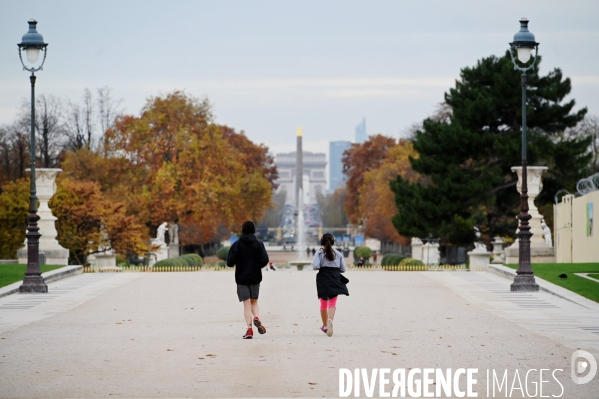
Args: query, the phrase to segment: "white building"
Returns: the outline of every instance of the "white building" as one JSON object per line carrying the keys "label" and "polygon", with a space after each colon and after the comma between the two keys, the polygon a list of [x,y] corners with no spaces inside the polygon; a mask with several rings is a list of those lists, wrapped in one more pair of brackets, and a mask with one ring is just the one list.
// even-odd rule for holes
{"label": "white building", "polygon": [[[303,151],[303,181],[304,195],[303,204],[312,204],[316,203],[316,193],[325,194],[327,183],[325,171],[326,163],[326,153],[315,153]],[[296,152],[275,154],[275,161],[279,175],[278,184],[279,184],[278,191],[286,191],[287,195],[286,200],[286,204],[295,205]]]}

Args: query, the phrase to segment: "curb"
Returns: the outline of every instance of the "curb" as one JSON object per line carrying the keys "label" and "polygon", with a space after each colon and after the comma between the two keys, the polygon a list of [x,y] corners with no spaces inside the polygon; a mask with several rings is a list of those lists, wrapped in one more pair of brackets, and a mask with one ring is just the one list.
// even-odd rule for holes
{"label": "curb", "polygon": [[[540,290],[557,296],[561,298],[577,304],[591,310],[599,311],[599,304],[578,294],[545,280],[537,276],[534,276]],[[488,264],[488,271],[497,275],[511,279],[516,275],[516,270],[502,265],[494,264]]]}
{"label": "curb", "polygon": [[[41,275],[43,277],[46,284],[65,278],[83,273],[83,266],[66,266],[61,268],[46,272]],[[5,296],[19,292],[19,287],[22,285],[23,281],[18,281],[7,286],[0,288],[0,298]]]}

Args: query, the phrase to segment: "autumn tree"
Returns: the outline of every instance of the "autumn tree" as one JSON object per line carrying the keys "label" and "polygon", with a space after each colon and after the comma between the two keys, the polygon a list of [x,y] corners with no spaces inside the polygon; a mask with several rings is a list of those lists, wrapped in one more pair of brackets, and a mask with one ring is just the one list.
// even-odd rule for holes
{"label": "autumn tree", "polygon": [[4,185],[4,183],[23,178],[27,175],[25,171],[29,166],[29,162],[30,158],[29,153],[30,133],[19,123],[14,123],[10,125],[0,126],[0,160],[1,164],[0,175],[0,185]]}
{"label": "autumn tree", "polygon": [[398,214],[394,193],[391,191],[390,184],[398,175],[409,182],[417,182],[420,176],[412,169],[409,158],[418,156],[410,142],[401,139],[398,144],[390,147],[379,166],[366,172],[363,177],[363,184],[359,190],[359,208],[361,212],[361,217],[365,222],[365,235],[385,241],[397,242],[405,245],[409,245],[409,239],[399,235],[393,225],[391,219]]}
{"label": "autumn tree", "polygon": [[30,180],[26,177],[6,184],[2,188],[2,192],[0,195],[0,259],[16,259],[16,251],[22,247],[25,241],[26,225],[26,217],[28,213]]}
{"label": "autumn tree", "polygon": [[387,151],[396,144],[396,140],[392,138],[379,134],[372,136],[365,142],[360,144],[352,143],[350,148],[344,152],[342,159],[343,167],[343,172],[347,177],[346,185],[347,193],[344,204],[345,211],[351,223],[358,223],[361,217],[360,200],[360,189],[364,182],[364,177],[365,173],[378,167],[384,158]]}
{"label": "autumn tree", "polygon": [[212,123],[211,107],[207,100],[198,100],[178,91],[165,96],[150,98],[139,117],[128,115],[120,117],[112,128],[107,130],[104,141],[104,155],[99,155],[84,149],[67,157],[64,162],[65,175],[80,180],[91,179],[99,184],[109,197],[124,201],[128,212],[154,230],[159,224],[176,220],[182,225],[180,240],[182,244],[189,243],[207,242],[214,236],[221,225],[232,228],[245,219],[258,220],[270,205],[273,182],[276,177],[276,171],[265,147],[253,144],[242,134]]}
{"label": "autumn tree", "polygon": [[[36,96],[35,103],[36,108],[34,125],[36,134],[37,149],[40,167],[49,168],[56,167],[59,162],[59,155],[63,148],[65,140],[65,132],[63,126],[63,111],[62,102],[59,97],[52,95],[43,95]],[[29,100],[24,100],[21,106],[21,112],[18,123],[24,131],[30,130],[31,118],[31,106]]]}
{"label": "autumn tree", "polygon": [[98,253],[107,250],[112,250],[121,254],[134,253],[141,254],[147,251],[148,247],[147,241],[149,237],[146,228],[136,220],[134,216],[127,214],[125,203],[106,198],[101,191],[98,182],[80,181],[67,178],[59,178],[56,192],[49,202],[49,206],[56,217],[57,239],[62,246],[70,250],[71,256],[79,264],[83,264],[89,254]]}
{"label": "autumn tree", "polygon": [[337,188],[333,193],[325,195],[321,193],[317,193],[316,196],[317,201],[322,217],[324,227],[346,227],[348,223],[348,219],[344,210],[344,206],[347,196],[347,190],[344,186],[343,188]]}
{"label": "autumn tree", "polygon": [[262,219],[259,220],[257,224],[261,226],[265,226],[271,228],[279,227],[281,220],[285,202],[287,194],[286,191],[281,191],[279,192],[273,191],[272,195],[271,200],[272,207],[266,210],[265,215]]}

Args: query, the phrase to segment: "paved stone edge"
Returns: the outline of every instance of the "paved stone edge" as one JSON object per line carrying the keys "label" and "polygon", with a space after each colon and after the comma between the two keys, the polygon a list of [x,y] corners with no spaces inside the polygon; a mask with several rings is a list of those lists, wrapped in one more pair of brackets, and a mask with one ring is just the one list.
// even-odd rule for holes
{"label": "paved stone edge", "polygon": [[[535,278],[540,290],[547,292],[592,310],[599,311],[599,304],[593,301],[571,291],[547,281],[535,275]],[[516,275],[516,270],[503,265],[493,264],[489,264],[488,267],[489,272],[511,279]]]}
{"label": "paved stone edge", "polygon": [[[77,266],[67,266],[47,272],[41,274],[43,278],[46,284],[55,281],[83,273],[83,268],[79,265]],[[19,281],[4,287],[0,288],[0,298],[5,296],[19,292],[19,287],[22,285],[23,281]]]}

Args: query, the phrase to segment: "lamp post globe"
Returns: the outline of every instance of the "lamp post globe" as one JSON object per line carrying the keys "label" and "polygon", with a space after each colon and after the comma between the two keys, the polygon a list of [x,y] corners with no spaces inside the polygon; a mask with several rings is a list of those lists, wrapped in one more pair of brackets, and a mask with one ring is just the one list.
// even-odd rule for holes
{"label": "lamp post globe", "polygon": [[[528,19],[522,18],[520,21],[520,29],[514,36],[514,40],[510,44],[510,53],[515,70],[521,71],[522,96],[522,172],[521,176],[522,180],[520,213],[517,217],[519,220],[519,231],[517,235],[519,239],[519,257],[517,273],[510,287],[511,291],[522,292],[538,291],[539,287],[535,280],[531,264],[530,240],[531,236],[529,221],[531,217],[529,213],[527,179],[527,160],[526,89],[527,85],[526,72],[534,67],[537,60],[539,43],[536,42],[534,36],[528,29]],[[532,62],[530,63],[531,56],[533,48],[536,51]],[[516,57],[521,62],[517,63]],[[515,51],[517,56],[513,57]]]}
{"label": "lamp post globe", "polygon": [[[37,212],[36,171],[35,116],[35,85],[36,79],[35,72],[42,70],[43,65],[45,61],[48,44],[44,42],[42,35],[37,32],[37,21],[32,19],[28,21],[29,29],[27,33],[23,35],[21,43],[18,43],[19,51],[19,57],[25,71],[31,72],[30,78],[31,90],[31,120],[30,143],[30,189],[29,208],[27,218],[27,267],[23,283],[19,288],[20,293],[47,293],[48,289],[41,274],[39,262],[39,240],[41,235],[37,223],[39,219]],[[28,67],[21,56],[24,51],[29,65]],[[40,51],[44,52],[41,63],[37,66],[40,56]]]}

